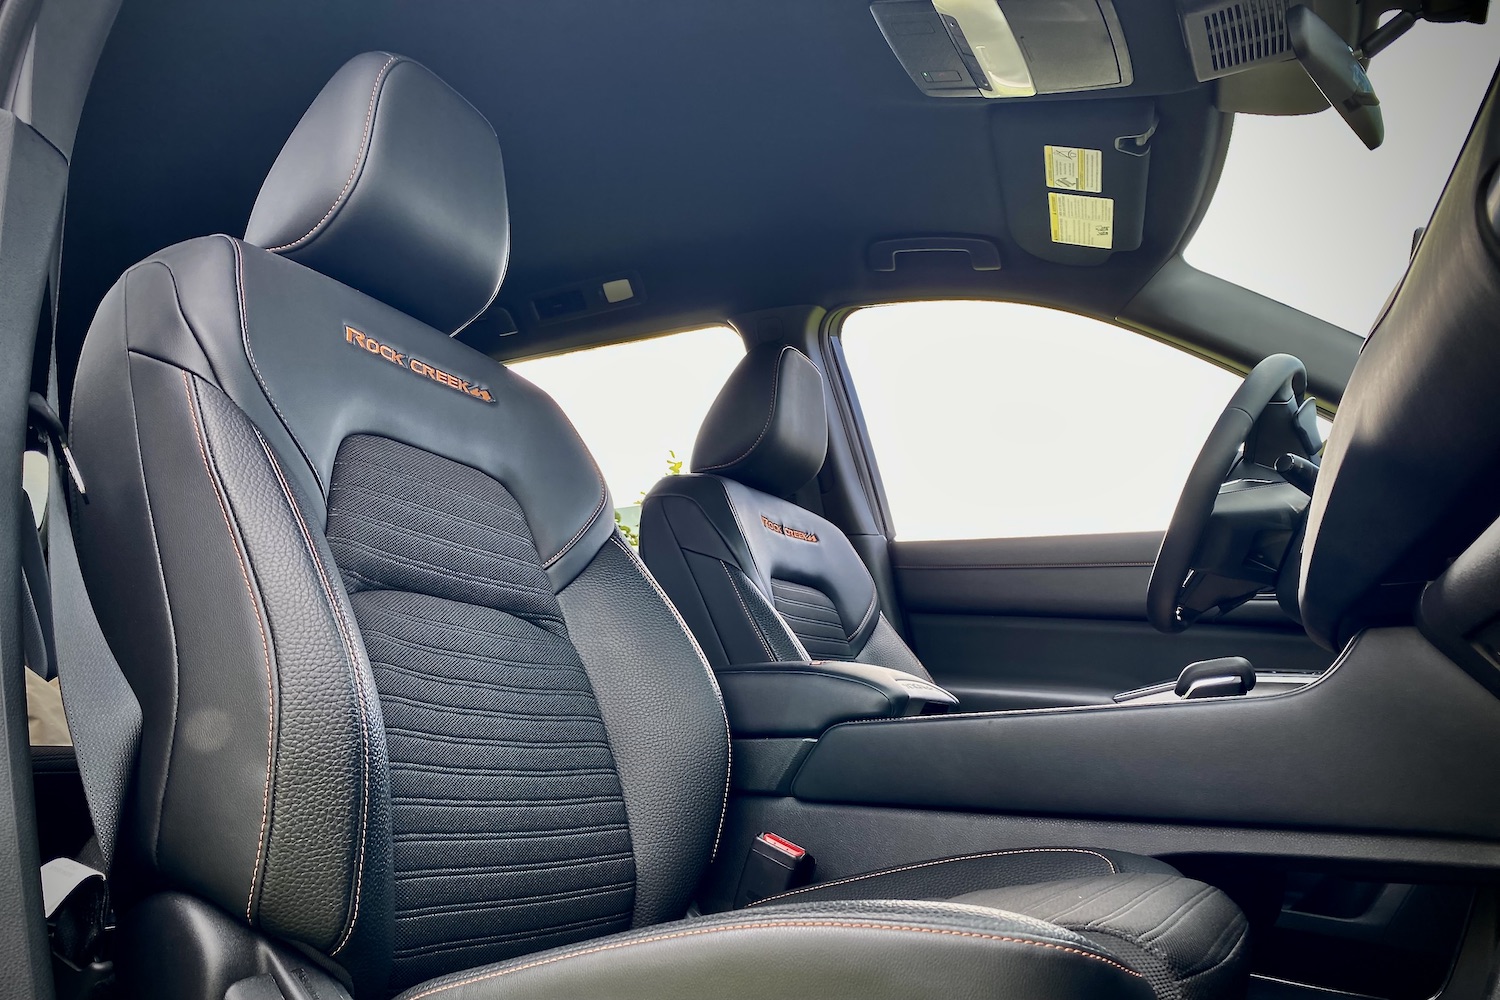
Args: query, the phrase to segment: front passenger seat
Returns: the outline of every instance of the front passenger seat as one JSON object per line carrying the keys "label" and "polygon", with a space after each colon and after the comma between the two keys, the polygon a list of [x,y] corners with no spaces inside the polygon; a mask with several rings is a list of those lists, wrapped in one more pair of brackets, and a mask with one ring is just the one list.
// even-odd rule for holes
{"label": "front passenger seat", "polygon": [[839,880],[734,913],[687,917],[698,883],[723,842],[730,749],[715,679],[678,616],[612,524],[610,496],[584,446],[553,402],[519,376],[448,337],[493,300],[510,249],[500,149],[485,118],[416,62],[369,52],[339,70],[294,131],[258,197],[245,240],[213,235],[174,245],[130,269],[107,294],[88,334],[75,387],[72,444],[90,487],[78,510],[80,554],[101,622],[142,709],[142,732],[112,881],[121,937],[115,950],[126,989],[159,1000],[322,998],[441,1000],[980,997],[1133,1000],[1230,996],[1245,983],[1246,920],[1223,894],[1146,857],[1079,849],[1000,851]]}
{"label": "front passenger seat", "polygon": [[846,536],[834,524],[786,499],[813,480],[825,462],[828,435],[823,376],[808,357],[790,346],[764,344],[753,347],[733,370],[702,423],[692,453],[692,474],[663,478],[643,500],[640,527],[640,554],[689,624],[715,668],[772,661],[843,660],[898,669],[930,681],[929,674],[882,613],[875,581]]}

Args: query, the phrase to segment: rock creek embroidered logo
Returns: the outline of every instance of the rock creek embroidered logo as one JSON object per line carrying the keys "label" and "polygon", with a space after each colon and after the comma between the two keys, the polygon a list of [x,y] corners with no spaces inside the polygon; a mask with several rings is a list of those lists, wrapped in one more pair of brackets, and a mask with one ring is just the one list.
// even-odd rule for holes
{"label": "rock creek embroidered logo", "polygon": [[346,343],[354,346],[418,375],[487,403],[494,403],[495,399],[490,389],[482,385],[468,381],[409,355],[354,328],[346,325],[345,330]]}
{"label": "rock creek embroidered logo", "polygon": [[816,534],[806,532],[777,523],[762,515],[761,519],[764,527],[768,530],[787,537],[810,543],[817,543],[819,540]]}

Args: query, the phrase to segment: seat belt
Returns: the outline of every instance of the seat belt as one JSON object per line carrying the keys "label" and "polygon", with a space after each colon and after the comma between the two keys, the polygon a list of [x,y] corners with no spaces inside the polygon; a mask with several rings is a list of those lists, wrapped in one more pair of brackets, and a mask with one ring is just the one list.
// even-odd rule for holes
{"label": "seat belt", "polygon": [[19,528],[21,557],[23,654],[26,665],[44,681],[51,681],[56,675],[56,655],[52,632],[53,617],[45,557],[39,533],[35,530],[31,503],[23,488],[18,498],[20,509]]}
{"label": "seat belt", "polygon": [[[40,874],[43,906],[53,958],[53,979],[64,995],[91,998],[108,985],[114,975],[105,940],[112,920],[105,875],[113,864],[126,791],[134,766],[141,729],[141,709],[106,641],[85,587],[72,528],[69,491],[59,467],[66,465],[82,502],[87,502],[86,489],[67,444],[66,430],[55,409],[58,394],[56,342],[63,214],[56,217],[47,282],[47,312],[37,324],[29,421],[31,442],[45,439],[49,470],[48,495],[44,521],[46,564],[34,558],[41,547],[35,535],[22,546],[23,618],[35,616],[36,628],[22,624],[29,637],[28,666],[44,674],[55,665],[75,756],[98,846],[98,866],[62,857],[43,864]],[[30,530],[32,512],[26,508],[21,524]]]}
{"label": "seat belt", "polygon": [[105,872],[112,865],[129,778],[134,766],[141,729],[141,708],[107,642],[85,588],[68,510],[68,488],[59,471],[66,445],[59,441],[52,442],[47,512],[48,571],[51,583],[54,640],[63,705]]}
{"label": "seat belt", "polygon": [[[33,391],[30,401],[34,423],[48,440],[49,478],[45,526],[51,594],[53,639],[64,710],[105,874],[112,865],[127,788],[134,765],[141,732],[142,710],[105,638],[86,589],[72,529],[68,487],[60,468],[66,466],[81,503],[88,503],[86,487],[70,451],[64,426],[55,409],[58,396],[57,325],[62,223],[60,218],[57,250],[49,282],[50,323],[41,327],[47,342],[46,398]],[[61,901],[47,900],[49,913]]]}

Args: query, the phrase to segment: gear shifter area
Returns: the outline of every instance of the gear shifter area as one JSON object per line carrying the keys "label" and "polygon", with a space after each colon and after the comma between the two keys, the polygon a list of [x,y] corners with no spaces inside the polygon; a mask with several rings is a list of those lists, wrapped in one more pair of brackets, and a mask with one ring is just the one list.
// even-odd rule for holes
{"label": "gear shifter area", "polygon": [[1245,695],[1255,687],[1257,679],[1254,668],[1248,659],[1237,656],[1232,656],[1195,662],[1187,666],[1178,677],[1174,691],[1177,696],[1188,700],[1200,698]]}
{"label": "gear shifter area", "polygon": [[1191,663],[1182,670],[1177,679],[1127,691],[1117,695],[1113,699],[1116,704],[1163,704],[1211,698],[1248,697],[1261,697],[1293,691],[1315,680],[1321,674],[1308,671],[1257,671],[1249,660],[1241,656],[1229,656]]}

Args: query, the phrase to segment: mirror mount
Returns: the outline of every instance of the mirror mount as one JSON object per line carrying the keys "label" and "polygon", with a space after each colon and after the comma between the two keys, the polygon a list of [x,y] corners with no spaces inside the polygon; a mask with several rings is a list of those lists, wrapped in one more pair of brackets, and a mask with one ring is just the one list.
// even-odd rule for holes
{"label": "mirror mount", "polygon": [[1298,5],[1287,11],[1286,28],[1296,58],[1324,96],[1369,149],[1376,149],[1384,139],[1384,126],[1378,98],[1359,58],[1342,37],[1306,6]]}
{"label": "mirror mount", "polygon": [[1408,10],[1402,10],[1384,24],[1379,26],[1360,42],[1356,54],[1366,62],[1406,34],[1420,19],[1416,13]]}

